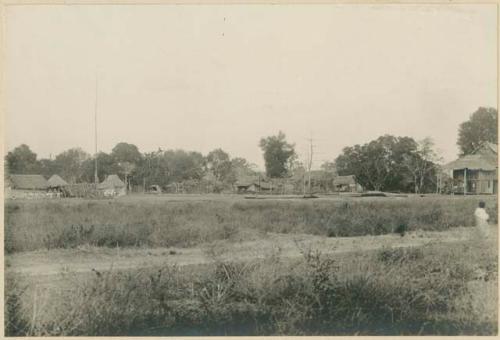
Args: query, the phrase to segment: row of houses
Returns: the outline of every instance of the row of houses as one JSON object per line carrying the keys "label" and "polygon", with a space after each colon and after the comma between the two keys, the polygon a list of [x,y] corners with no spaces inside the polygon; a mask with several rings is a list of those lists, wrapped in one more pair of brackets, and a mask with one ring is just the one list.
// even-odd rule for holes
{"label": "row of houses", "polygon": [[5,189],[6,197],[11,198],[26,198],[49,197],[84,197],[89,195],[93,196],[100,195],[108,197],[126,195],[126,184],[116,175],[110,175],[96,187],[92,184],[87,183],[71,184],[68,183],[56,173],[47,180],[41,175],[26,175],[12,174],[5,177]]}
{"label": "row of houses", "polygon": [[[440,177],[438,180],[438,191],[442,193],[444,177],[451,182],[451,187],[447,188],[447,192],[455,194],[497,194],[498,190],[498,147],[496,143],[484,143],[471,153],[463,156],[441,167]],[[259,178],[254,178],[236,182],[236,189],[238,193],[263,193],[279,191],[283,185],[277,184],[273,187],[273,183],[264,181]],[[352,175],[348,176],[337,176],[333,179],[332,186],[334,191],[339,192],[362,192],[363,188],[356,180],[355,176]]]}
{"label": "row of houses", "polygon": [[[239,181],[235,184],[236,192],[239,193],[266,193],[275,192],[292,193],[294,186],[290,184],[268,182],[258,178],[252,178]],[[353,175],[349,175],[347,176],[337,176],[331,181],[335,192],[363,192],[363,187],[358,183]]]}
{"label": "row of houses", "polygon": [[[497,194],[498,186],[498,151],[497,144],[489,143],[484,143],[473,152],[443,166],[442,174],[452,181],[451,193],[474,194]],[[86,197],[90,191],[95,194],[97,188],[92,184],[69,184],[56,173],[47,180],[41,175],[19,175],[13,174],[6,177],[6,197],[16,198],[42,196],[69,196]],[[238,181],[234,188],[237,193],[290,193],[297,189],[292,184],[285,181],[266,181],[258,177],[253,178],[249,177]],[[108,196],[118,196],[126,194],[126,184],[116,175],[109,175],[102,183],[98,184],[97,189],[99,195]],[[363,188],[356,180],[355,176],[337,176],[331,181],[334,192],[362,192]],[[152,186],[150,191],[163,192],[159,186]],[[440,190],[440,180],[438,186]],[[176,187],[176,192],[180,189]]]}

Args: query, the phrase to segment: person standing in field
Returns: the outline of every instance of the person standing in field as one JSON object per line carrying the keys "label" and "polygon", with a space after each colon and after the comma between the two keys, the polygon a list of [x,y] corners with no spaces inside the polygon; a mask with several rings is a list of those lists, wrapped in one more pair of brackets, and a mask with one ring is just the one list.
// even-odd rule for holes
{"label": "person standing in field", "polygon": [[489,216],[485,209],[485,202],[480,200],[479,205],[474,212],[476,228],[478,229],[479,236],[486,237],[488,236],[489,228],[488,222],[489,218]]}

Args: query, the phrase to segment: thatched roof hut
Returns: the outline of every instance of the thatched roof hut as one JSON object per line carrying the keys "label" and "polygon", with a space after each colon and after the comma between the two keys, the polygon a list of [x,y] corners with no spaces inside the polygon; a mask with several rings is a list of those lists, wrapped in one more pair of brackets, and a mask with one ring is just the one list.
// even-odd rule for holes
{"label": "thatched roof hut", "polygon": [[125,188],[125,183],[115,174],[111,175],[108,175],[106,179],[101,183],[98,186],[99,189],[118,189]]}
{"label": "thatched roof hut", "polygon": [[58,175],[57,174],[53,174],[48,181],[49,187],[54,188],[63,187],[68,185],[68,183]]}
{"label": "thatched roof hut", "polygon": [[48,188],[49,184],[47,180],[41,175],[13,175],[8,176],[8,182],[12,189],[27,190],[44,190]]}
{"label": "thatched roof hut", "polygon": [[458,159],[447,164],[443,166],[443,170],[461,170],[463,169],[474,170],[493,171],[498,168],[497,157],[498,148],[496,144],[491,143],[487,142],[488,143],[484,143],[470,154],[463,156]]}
{"label": "thatched roof hut", "polygon": [[349,175],[345,176],[336,176],[333,182],[335,186],[346,185],[355,185],[356,183],[356,181],[354,175]]}

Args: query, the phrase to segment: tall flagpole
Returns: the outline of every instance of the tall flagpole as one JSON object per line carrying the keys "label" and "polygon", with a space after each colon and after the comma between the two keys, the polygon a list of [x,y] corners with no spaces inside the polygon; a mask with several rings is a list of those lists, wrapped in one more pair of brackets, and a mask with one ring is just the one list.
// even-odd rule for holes
{"label": "tall flagpole", "polygon": [[95,108],[94,106],[95,112],[95,152],[94,156],[95,160],[94,179],[96,187],[97,187],[98,183],[99,183],[97,166],[98,166],[97,157],[97,114],[98,102],[97,104],[98,98],[98,82],[97,71],[96,73],[95,96]]}

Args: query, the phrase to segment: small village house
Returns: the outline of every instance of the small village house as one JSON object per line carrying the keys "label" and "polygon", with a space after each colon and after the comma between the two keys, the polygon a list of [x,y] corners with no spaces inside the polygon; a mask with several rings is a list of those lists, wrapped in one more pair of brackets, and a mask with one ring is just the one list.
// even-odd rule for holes
{"label": "small village house", "polygon": [[122,196],[126,194],[126,186],[124,182],[115,174],[111,175],[108,175],[106,179],[101,183],[98,185],[98,189],[102,191],[103,191],[104,196],[110,197],[115,196]]}
{"label": "small village house", "polygon": [[354,175],[349,175],[345,176],[337,176],[333,181],[333,185],[335,189],[335,191],[340,192],[361,192],[363,191],[363,187],[357,182]]}
{"label": "small village house", "polygon": [[49,188],[49,184],[47,180],[41,175],[19,175],[13,174],[6,177],[5,189],[6,197],[13,198],[26,198],[45,197],[47,193],[47,189]]}
{"label": "small village house", "polygon": [[489,143],[485,143],[470,154],[462,156],[456,160],[445,165],[443,169],[453,180],[454,185],[453,192],[457,193],[478,194],[497,194],[498,180],[497,182],[498,171],[497,144]]}
{"label": "small village house", "polygon": [[59,197],[66,191],[64,190],[68,185],[68,183],[58,175],[54,174],[48,179],[49,189],[50,193],[58,197]]}
{"label": "small village house", "polygon": [[53,189],[57,189],[59,190],[63,188],[64,187],[68,186],[68,183],[58,175],[57,174],[53,174],[48,180],[49,188]]}
{"label": "small village house", "polygon": [[160,194],[162,193],[162,190],[160,186],[158,185],[150,185],[148,189],[148,191],[149,193]]}
{"label": "small village house", "polygon": [[253,193],[266,192],[270,192],[272,188],[270,183],[264,182],[263,180],[255,179],[244,179],[235,183],[235,186],[237,193]]}

